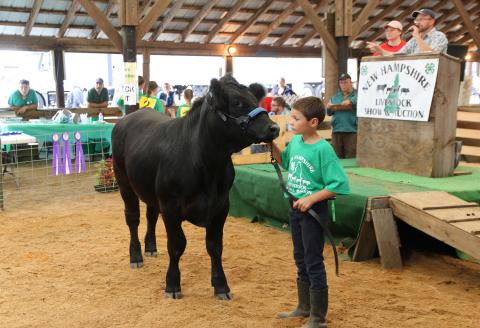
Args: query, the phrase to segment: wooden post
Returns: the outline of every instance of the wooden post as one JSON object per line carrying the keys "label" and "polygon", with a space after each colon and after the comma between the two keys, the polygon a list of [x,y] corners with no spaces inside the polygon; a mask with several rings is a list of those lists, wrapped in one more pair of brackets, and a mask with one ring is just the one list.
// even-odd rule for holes
{"label": "wooden post", "polygon": [[[327,103],[330,99],[336,92],[338,88],[338,73],[337,58],[332,55],[326,48],[325,44],[322,48],[324,63],[323,68],[325,76],[325,100]],[[335,17],[333,13],[328,13],[326,23],[328,31],[333,34],[335,25]]]}
{"label": "wooden post", "polygon": [[233,74],[233,57],[230,55],[225,55],[224,58],[224,64],[225,62],[224,68],[225,74]]}
{"label": "wooden post", "polygon": [[349,37],[345,36],[341,36],[343,37],[336,37],[337,45],[337,56],[338,72],[339,74],[346,73],[348,72],[348,68],[349,48]]}
{"label": "wooden post", "polygon": [[122,0],[121,3],[120,10],[121,24],[122,48],[124,64],[124,75],[123,94],[126,114],[130,114],[138,109],[138,80],[136,70],[136,57],[137,51],[136,46],[137,34],[136,27],[138,24],[138,2],[134,0]]}
{"label": "wooden post", "polygon": [[64,85],[65,74],[64,65],[64,53],[62,49],[57,48],[53,50],[54,68],[54,76],[56,84],[56,104],[57,108],[65,108]]}
{"label": "wooden post", "polygon": [[145,80],[145,87],[143,91],[145,94],[146,92],[147,85],[150,80],[150,50],[148,49],[144,49],[143,52],[143,72],[142,72],[144,80]]}

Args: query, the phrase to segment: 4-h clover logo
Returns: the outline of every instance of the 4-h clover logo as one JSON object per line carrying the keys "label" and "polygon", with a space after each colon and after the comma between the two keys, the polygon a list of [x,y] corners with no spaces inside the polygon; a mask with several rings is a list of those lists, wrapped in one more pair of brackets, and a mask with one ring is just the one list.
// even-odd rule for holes
{"label": "4-h clover logo", "polygon": [[425,73],[428,74],[433,74],[435,71],[435,65],[432,63],[427,63],[425,66]]}
{"label": "4-h clover logo", "polygon": [[368,69],[366,65],[364,65],[362,66],[361,67],[360,71],[361,75],[363,75],[364,76],[368,74]]}

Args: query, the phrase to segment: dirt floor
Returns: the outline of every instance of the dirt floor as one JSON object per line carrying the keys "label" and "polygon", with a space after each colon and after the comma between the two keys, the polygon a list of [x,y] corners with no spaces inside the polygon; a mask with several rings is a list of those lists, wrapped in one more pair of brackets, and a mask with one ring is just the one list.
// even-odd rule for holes
{"label": "dirt floor", "polygon": [[[56,200],[47,205],[43,203],[25,204],[23,209],[8,209],[0,214],[2,226],[0,234],[0,327],[233,327],[299,327],[303,321],[299,319],[275,320],[277,311],[291,309],[296,304],[295,271],[289,234],[242,219],[228,218],[225,231],[224,266],[234,298],[229,302],[215,300],[210,285],[210,262],[204,245],[204,230],[184,223],[188,244],[181,262],[183,300],[165,300],[163,292],[167,263],[165,234],[160,221],[157,229],[159,252],[158,258],[146,258],[144,267],[138,270],[130,270],[128,255],[129,234],[123,218],[123,209],[118,193],[83,196],[75,201]],[[331,302],[328,318],[331,327],[480,327],[480,265],[436,254],[414,253],[406,262],[402,271],[384,271],[377,260],[359,263],[341,261],[341,277],[335,277],[331,250],[327,248],[326,254],[328,270]],[[141,234],[145,232],[145,220],[142,219]]]}

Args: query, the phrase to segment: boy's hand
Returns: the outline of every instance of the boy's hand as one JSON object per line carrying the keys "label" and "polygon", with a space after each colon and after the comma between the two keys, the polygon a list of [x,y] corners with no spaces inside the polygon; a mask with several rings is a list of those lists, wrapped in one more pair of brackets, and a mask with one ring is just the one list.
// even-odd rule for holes
{"label": "boy's hand", "polygon": [[315,202],[314,201],[310,196],[306,196],[308,197],[301,198],[294,202],[293,204],[293,208],[295,208],[303,212],[304,212],[308,211]]}

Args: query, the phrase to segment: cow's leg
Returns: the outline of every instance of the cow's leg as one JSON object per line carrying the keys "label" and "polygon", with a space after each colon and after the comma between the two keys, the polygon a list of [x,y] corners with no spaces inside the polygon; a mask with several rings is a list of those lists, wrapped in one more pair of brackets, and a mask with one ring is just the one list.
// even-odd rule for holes
{"label": "cow's leg", "polygon": [[181,294],[179,262],[180,258],[183,254],[186,247],[186,238],[184,234],[179,216],[173,215],[169,215],[163,212],[162,216],[165,226],[167,234],[167,245],[169,256],[169,265],[166,277],[166,287],[165,292],[167,298],[177,299],[181,298]]}
{"label": "cow's leg", "polygon": [[139,268],[143,266],[143,258],[141,252],[141,245],[138,236],[138,228],[140,220],[139,200],[137,196],[129,186],[124,185],[120,185],[120,192],[125,205],[125,210],[124,210],[126,222],[129,228],[130,232],[130,245],[129,249],[130,259],[130,264],[131,268]]}
{"label": "cow's leg", "polygon": [[156,233],[155,235],[157,221],[158,219],[159,211],[157,208],[153,207],[147,205],[146,218],[147,216],[147,231],[145,237],[145,256],[156,256],[157,254],[156,237]]}
{"label": "cow's leg", "polygon": [[211,259],[211,283],[214,288],[214,294],[217,299],[224,300],[230,300],[231,298],[230,290],[223,268],[222,262],[223,240],[223,229],[226,217],[226,214],[225,216],[215,219],[212,222],[206,229],[206,247]]}

